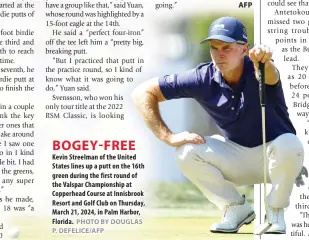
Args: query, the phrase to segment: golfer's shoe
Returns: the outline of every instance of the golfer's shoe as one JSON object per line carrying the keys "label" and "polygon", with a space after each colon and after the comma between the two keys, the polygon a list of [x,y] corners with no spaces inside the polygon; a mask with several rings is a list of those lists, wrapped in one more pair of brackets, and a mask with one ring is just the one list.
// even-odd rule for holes
{"label": "golfer's shoe", "polygon": [[269,230],[266,231],[266,234],[285,234],[286,232],[286,226],[284,218],[284,210],[281,208],[273,208],[269,206],[268,208],[269,214],[270,223],[272,224]]}
{"label": "golfer's shoe", "polygon": [[231,205],[226,206],[224,214],[220,223],[216,223],[211,225],[210,231],[214,233],[236,233],[242,225],[247,224],[249,224],[254,220],[255,216],[254,210],[252,209],[250,205],[245,198],[245,196],[243,196],[243,200],[240,202],[231,204]]}

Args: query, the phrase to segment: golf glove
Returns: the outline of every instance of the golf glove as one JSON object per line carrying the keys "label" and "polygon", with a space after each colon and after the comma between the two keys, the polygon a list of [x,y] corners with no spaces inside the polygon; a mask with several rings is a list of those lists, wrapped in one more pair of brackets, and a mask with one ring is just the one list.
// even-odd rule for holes
{"label": "golf glove", "polygon": [[308,173],[307,168],[303,166],[300,173],[299,174],[295,181],[296,186],[299,187],[305,185],[302,175],[306,176],[308,179]]}

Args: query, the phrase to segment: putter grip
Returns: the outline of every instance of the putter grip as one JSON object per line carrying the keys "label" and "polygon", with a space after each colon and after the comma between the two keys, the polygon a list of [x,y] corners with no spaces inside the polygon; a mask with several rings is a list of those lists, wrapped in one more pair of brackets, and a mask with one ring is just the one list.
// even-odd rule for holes
{"label": "putter grip", "polygon": [[260,74],[259,85],[260,98],[260,102],[261,106],[265,106],[265,68],[265,64],[260,62],[259,65],[259,70]]}

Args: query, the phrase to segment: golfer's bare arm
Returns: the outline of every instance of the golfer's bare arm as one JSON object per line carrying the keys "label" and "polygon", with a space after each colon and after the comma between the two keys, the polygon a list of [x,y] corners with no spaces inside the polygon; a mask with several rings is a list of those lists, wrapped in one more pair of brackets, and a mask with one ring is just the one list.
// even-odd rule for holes
{"label": "golfer's bare arm", "polygon": [[[269,85],[275,85],[279,80],[279,75],[278,70],[277,70],[273,61],[269,61],[269,62],[265,64],[265,83]],[[256,77],[259,78],[259,72],[258,65],[254,65],[255,69]]]}
{"label": "golfer's bare arm", "polygon": [[170,143],[169,139],[173,134],[166,125],[162,118],[160,114],[159,107],[159,102],[166,101],[159,87],[158,78],[153,78],[140,85],[133,91],[132,96],[134,102],[144,121],[154,134],[161,140],[168,144]]}

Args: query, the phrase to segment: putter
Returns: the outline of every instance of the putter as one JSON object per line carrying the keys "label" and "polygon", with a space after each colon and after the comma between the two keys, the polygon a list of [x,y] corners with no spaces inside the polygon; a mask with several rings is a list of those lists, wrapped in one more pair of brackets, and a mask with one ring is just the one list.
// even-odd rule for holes
{"label": "putter", "polygon": [[267,185],[267,166],[266,145],[266,137],[265,116],[265,70],[264,66],[265,67],[264,63],[259,62],[259,72],[260,76],[259,83],[260,101],[262,114],[262,128],[263,148],[264,169],[264,201],[266,216],[267,222],[261,225],[257,230],[255,234],[260,235],[264,234],[267,230],[269,230],[272,225],[273,224],[269,222],[269,216],[267,198],[266,183]]}

